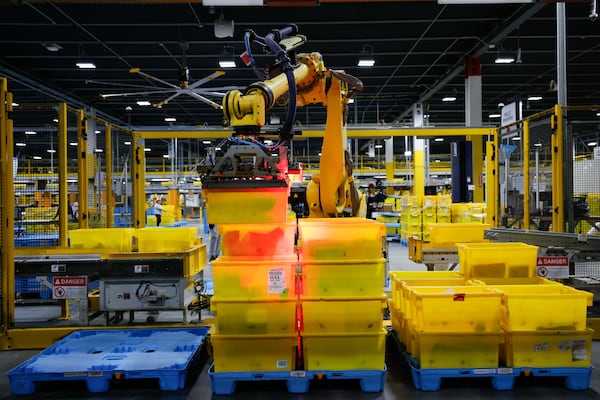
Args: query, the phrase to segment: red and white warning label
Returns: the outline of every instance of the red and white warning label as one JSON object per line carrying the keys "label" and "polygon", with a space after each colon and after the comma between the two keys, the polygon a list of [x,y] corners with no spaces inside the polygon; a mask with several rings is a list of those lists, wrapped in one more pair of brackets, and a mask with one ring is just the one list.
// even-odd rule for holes
{"label": "red and white warning label", "polygon": [[62,299],[87,298],[87,276],[53,276],[53,291],[52,295],[53,299]]}
{"label": "red and white warning label", "polygon": [[561,279],[569,277],[569,258],[566,256],[542,256],[537,258],[537,276],[552,279]]}

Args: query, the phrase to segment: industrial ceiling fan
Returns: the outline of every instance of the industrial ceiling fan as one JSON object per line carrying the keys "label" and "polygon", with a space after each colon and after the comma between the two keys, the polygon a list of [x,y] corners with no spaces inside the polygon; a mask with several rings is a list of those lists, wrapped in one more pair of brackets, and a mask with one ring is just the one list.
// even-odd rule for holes
{"label": "industrial ceiling fan", "polygon": [[197,81],[191,82],[190,71],[186,61],[185,52],[188,47],[188,42],[181,42],[180,44],[183,54],[182,63],[179,63],[162,43],[160,44],[175,60],[179,66],[179,81],[177,85],[156,77],[144,72],[139,68],[131,68],[129,72],[141,76],[151,83],[155,82],[160,84],[165,87],[160,87],[152,84],[148,85],[120,84],[87,79],[86,83],[134,88],[138,88],[142,90],[138,91],[111,93],[104,93],[99,96],[104,99],[133,96],[144,97],[154,96],[163,94],[169,96],[164,99],[156,103],[150,103],[157,108],[161,108],[180,95],[184,94],[201,101],[217,109],[221,109],[222,106],[207,97],[224,97],[227,91],[240,88],[237,86],[213,87],[209,88],[200,88],[206,83],[211,81],[216,78],[225,74],[225,71],[216,71],[209,75]]}

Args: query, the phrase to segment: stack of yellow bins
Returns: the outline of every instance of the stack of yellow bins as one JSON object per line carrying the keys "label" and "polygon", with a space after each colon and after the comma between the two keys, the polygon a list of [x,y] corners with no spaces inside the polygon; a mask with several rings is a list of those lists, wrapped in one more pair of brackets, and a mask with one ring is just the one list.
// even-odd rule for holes
{"label": "stack of yellow bins", "polygon": [[402,197],[400,201],[401,221],[401,240],[407,242],[409,237],[416,237],[421,240],[422,230],[421,205],[421,199],[419,196],[407,195]]}
{"label": "stack of yellow bins", "polygon": [[295,272],[297,261],[294,247],[296,228],[295,223],[269,223],[264,224],[220,224],[219,229],[222,236],[222,255],[212,262],[215,295],[211,302],[211,308],[215,313],[215,324],[214,333],[211,337],[215,372],[272,371],[294,370],[298,345],[296,308]]}
{"label": "stack of yellow bins", "polygon": [[299,221],[299,249],[301,270],[298,285],[300,291],[298,319],[301,331],[304,366],[306,370],[385,370],[385,342],[386,332],[383,326],[383,312],[388,298],[383,293],[385,274],[385,260],[382,253],[382,243],[385,233],[385,225],[374,221],[357,218],[338,219],[311,219]]}
{"label": "stack of yellow bins", "polygon": [[560,284],[505,284],[487,286],[502,291],[504,295],[503,304],[502,324],[505,331],[505,341],[500,355],[506,366],[518,368],[524,367],[537,368],[565,368],[582,367],[589,368],[591,364],[591,348],[592,330],[586,328],[587,307],[592,305],[593,294]]}

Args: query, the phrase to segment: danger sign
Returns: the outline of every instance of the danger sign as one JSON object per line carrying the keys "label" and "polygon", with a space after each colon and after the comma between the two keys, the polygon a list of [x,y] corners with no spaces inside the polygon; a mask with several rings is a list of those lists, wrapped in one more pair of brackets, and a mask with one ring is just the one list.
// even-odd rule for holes
{"label": "danger sign", "polygon": [[569,260],[567,256],[542,256],[537,258],[537,276],[546,278],[555,279],[568,278],[569,274]]}
{"label": "danger sign", "polygon": [[87,276],[53,276],[53,299],[62,299],[87,298]]}

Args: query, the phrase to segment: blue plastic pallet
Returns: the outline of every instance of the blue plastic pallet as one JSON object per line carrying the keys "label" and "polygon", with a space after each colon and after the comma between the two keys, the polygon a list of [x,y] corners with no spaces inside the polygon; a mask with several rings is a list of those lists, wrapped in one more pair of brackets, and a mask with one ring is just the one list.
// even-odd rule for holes
{"label": "blue plastic pallet", "polygon": [[166,328],[162,329],[97,330],[85,330],[74,332],[8,372],[12,393],[16,395],[31,394],[35,392],[37,382],[60,381],[70,381],[74,380],[85,381],[89,392],[104,392],[108,390],[112,379],[158,379],[161,391],[174,391],[184,387],[188,370],[199,358],[200,350],[209,328]]}
{"label": "blue plastic pallet", "polygon": [[411,370],[414,385],[416,389],[424,391],[439,391],[442,378],[491,378],[492,386],[495,390],[512,390],[516,378],[522,376],[545,377],[549,376],[565,378],[565,387],[570,390],[585,390],[589,388],[592,371],[594,367],[584,368],[576,368],[562,367],[551,368],[525,367],[513,368],[509,367],[487,368],[425,369],[420,369],[418,361],[407,353],[405,345],[398,340],[396,332],[392,331],[390,335],[400,353],[401,353]]}
{"label": "blue plastic pallet", "polygon": [[520,376],[547,377],[564,377],[565,387],[570,390],[585,390],[589,388],[593,367],[587,368],[513,368],[502,367],[500,368],[462,369],[419,369],[410,364],[414,385],[416,389],[424,391],[439,391],[442,378],[461,378],[484,377],[491,378],[492,386],[495,390],[512,390],[514,385],[515,379]]}
{"label": "blue plastic pallet", "polygon": [[383,391],[387,369],[379,370],[315,371],[283,371],[261,372],[214,372],[214,365],[211,365],[209,372],[211,383],[211,387],[213,394],[221,395],[234,394],[237,382],[246,381],[286,381],[288,392],[293,393],[306,393],[309,389],[310,383],[314,378],[321,379],[326,378],[332,380],[348,379],[359,380],[362,392],[378,392]]}

